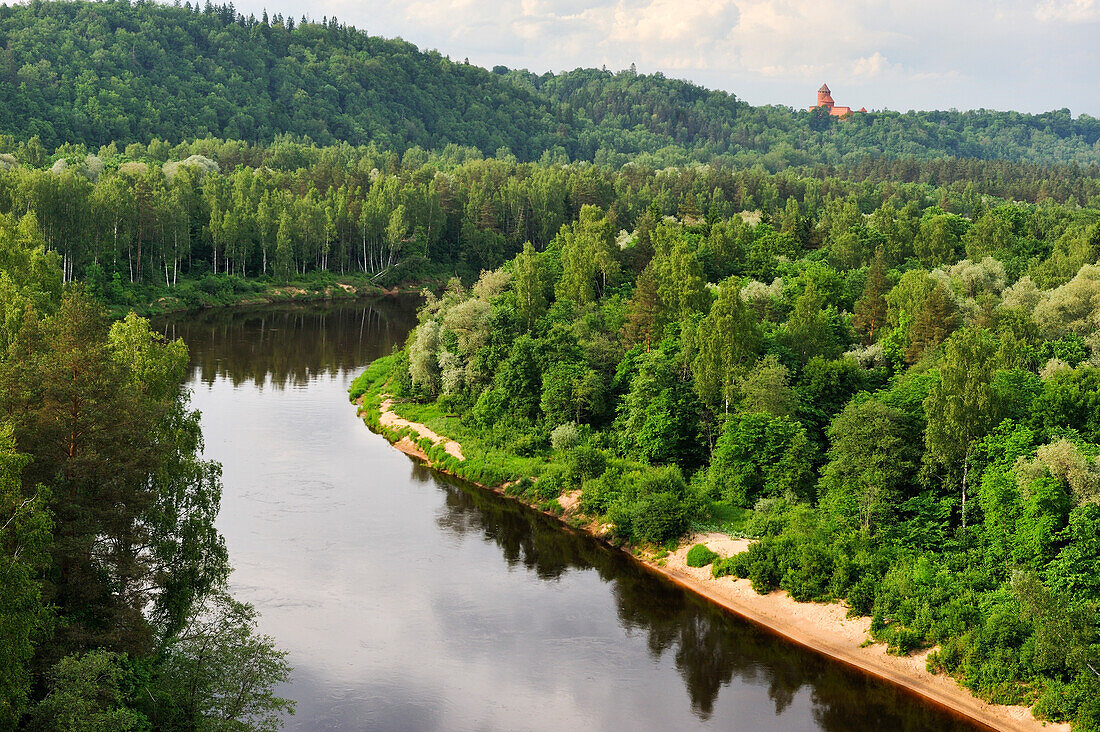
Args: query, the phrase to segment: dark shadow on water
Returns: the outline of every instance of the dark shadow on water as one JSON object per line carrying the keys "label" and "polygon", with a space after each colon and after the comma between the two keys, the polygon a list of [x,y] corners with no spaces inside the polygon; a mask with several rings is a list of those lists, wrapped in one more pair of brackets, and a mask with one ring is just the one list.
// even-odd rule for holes
{"label": "dark shadow on water", "polygon": [[193,369],[198,369],[205,383],[210,384],[220,377],[228,378],[235,386],[250,382],[261,388],[269,382],[276,388],[303,387],[313,378],[321,374],[333,375],[343,370],[359,368],[400,346],[415,323],[420,298],[416,296],[395,296],[350,303],[283,305],[252,309],[213,309],[193,314],[171,316],[154,320],[152,326],[171,339],[181,338],[188,344]]}
{"label": "dark shadow on water", "polygon": [[814,720],[824,730],[975,730],[976,726],[927,704],[903,690],[832,661],[767,632],[651,573],[621,552],[609,548],[590,537],[564,529],[559,522],[509,500],[415,465],[412,471],[417,481],[433,477],[445,495],[437,526],[452,534],[477,536],[497,546],[510,567],[523,567],[541,579],[554,580],[571,571],[594,571],[611,586],[621,627],[645,635],[650,654],[656,661],[670,653],[687,691],[693,712],[702,720],[710,719],[721,690],[735,679],[745,684],[766,687],[777,716],[788,708],[799,690],[810,689]]}

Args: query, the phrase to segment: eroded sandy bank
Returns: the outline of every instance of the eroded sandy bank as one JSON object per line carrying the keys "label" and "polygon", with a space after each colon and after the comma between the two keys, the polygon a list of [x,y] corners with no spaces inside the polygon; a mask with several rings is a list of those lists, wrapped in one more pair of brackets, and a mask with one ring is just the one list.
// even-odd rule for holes
{"label": "eroded sandy bank", "polygon": [[[648,569],[740,616],[806,647],[902,687],[941,706],[994,729],[1009,732],[1069,732],[1070,725],[1037,721],[1028,707],[992,704],[982,701],[947,676],[929,672],[926,667],[927,651],[906,656],[894,656],[887,653],[885,644],[863,645],[869,636],[870,618],[847,618],[847,607],[838,603],[799,603],[780,590],[761,596],[753,590],[749,581],[728,577],[712,578],[709,567],[695,568],[686,566],[685,555],[694,543],[703,543],[723,557],[746,550],[749,541],[730,538],[720,533],[692,536],[661,561],[639,560]],[[420,424],[398,417],[392,410],[392,400],[387,399],[380,404],[381,424],[389,427],[407,428],[437,444],[442,444],[448,453],[462,460],[461,446]],[[569,523],[579,508],[579,490],[563,494],[558,503],[566,510],[556,518]],[[431,466],[430,458],[406,436],[394,445],[403,452]],[[603,527],[589,526],[587,532],[603,540]],[[480,486],[503,495],[502,489]]]}

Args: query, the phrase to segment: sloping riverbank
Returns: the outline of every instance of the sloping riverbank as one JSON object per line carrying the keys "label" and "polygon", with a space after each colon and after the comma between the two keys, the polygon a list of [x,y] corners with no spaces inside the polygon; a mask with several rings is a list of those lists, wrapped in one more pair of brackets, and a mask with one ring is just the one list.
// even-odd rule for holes
{"label": "sloping riverbank", "polygon": [[[991,704],[979,699],[946,675],[930,673],[926,667],[927,651],[904,656],[889,655],[884,644],[868,644],[870,617],[847,618],[847,607],[838,603],[798,603],[781,590],[759,596],[747,581],[730,577],[712,578],[709,567],[693,568],[686,566],[685,555],[693,543],[705,543],[722,557],[744,550],[749,542],[711,533],[684,540],[676,551],[660,559],[644,556],[635,558],[648,569],[730,611],[796,643],[913,692],[935,704],[994,729],[1015,732],[1046,730],[1069,732],[1070,725],[1036,721],[1028,707]],[[416,422],[401,418],[393,411],[394,401],[382,395],[356,401],[365,423],[405,453],[444,473],[456,475],[455,462],[463,461],[461,445]],[[563,494],[555,503],[563,510],[549,512],[566,525],[606,541],[606,528],[580,517],[575,492]],[[488,485],[466,478],[470,482],[540,510],[544,508],[505,493],[505,486]]]}

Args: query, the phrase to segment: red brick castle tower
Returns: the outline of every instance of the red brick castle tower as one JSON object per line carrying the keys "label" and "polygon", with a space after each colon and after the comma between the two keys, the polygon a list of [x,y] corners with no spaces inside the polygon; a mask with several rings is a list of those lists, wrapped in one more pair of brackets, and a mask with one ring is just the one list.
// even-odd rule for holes
{"label": "red brick castle tower", "polygon": [[[819,89],[817,93],[817,103],[808,109],[808,111],[821,107],[825,107],[833,117],[845,117],[850,115],[854,112],[850,107],[844,106],[837,106],[832,98],[830,88],[824,83]],[[866,112],[866,108],[861,108],[858,112]]]}

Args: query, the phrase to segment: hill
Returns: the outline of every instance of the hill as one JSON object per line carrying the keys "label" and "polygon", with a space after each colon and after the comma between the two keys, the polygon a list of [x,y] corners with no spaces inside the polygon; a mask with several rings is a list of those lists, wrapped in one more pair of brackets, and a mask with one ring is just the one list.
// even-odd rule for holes
{"label": "hill", "polygon": [[948,156],[1088,164],[1100,162],[1100,121],[1061,110],[1035,116],[1008,112],[874,112],[842,123],[785,107],[751,107],[733,96],[662,76],[591,69],[540,75],[498,67],[491,71],[462,63],[398,40],[378,38],[332,19],[297,23],[291,18],[242,16],[231,6],[168,6],[150,2],[37,2],[0,8],[0,131],[23,141],[37,135],[48,149],[68,142],[96,146],[165,139],[172,142],[209,136],[265,143],[286,134],[324,144],[370,142],[400,152],[412,146],[438,150],[453,143],[492,155],[505,147],[521,160],[590,160],[614,165],[640,158],[662,165],[726,157],[740,163],[762,162],[771,169],[816,163],[845,164],[867,156],[930,158]]}

